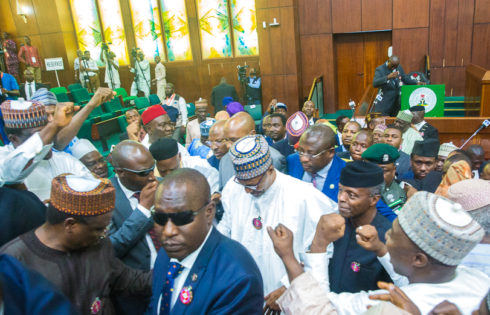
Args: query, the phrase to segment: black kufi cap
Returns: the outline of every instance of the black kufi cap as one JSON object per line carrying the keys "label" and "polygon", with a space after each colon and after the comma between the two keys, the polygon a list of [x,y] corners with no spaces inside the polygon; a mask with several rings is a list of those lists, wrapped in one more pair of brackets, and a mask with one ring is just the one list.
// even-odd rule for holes
{"label": "black kufi cap", "polygon": [[412,153],[413,154],[424,157],[432,157],[436,158],[438,156],[439,146],[440,146],[439,142],[435,139],[429,139],[421,141],[416,141],[413,148]]}
{"label": "black kufi cap", "polygon": [[178,145],[176,140],[171,138],[160,138],[150,146],[149,150],[156,161],[166,160],[175,156],[178,154]]}
{"label": "black kufi cap", "polygon": [[373,163],[365,161],[354,161],[346,164],[346,166],[342,169],[340,179],[340,183],[344,186],[356,188],[367,188],[376,186],[384,182],[383,170],[377,165]]}

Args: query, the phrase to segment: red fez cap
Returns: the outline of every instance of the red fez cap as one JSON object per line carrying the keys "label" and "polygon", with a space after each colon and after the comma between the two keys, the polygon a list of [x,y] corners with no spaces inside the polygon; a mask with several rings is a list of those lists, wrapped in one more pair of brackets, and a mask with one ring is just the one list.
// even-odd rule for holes
{"label": "red fez cap", "polygon": [[141,114],[143,125],[145,125],[152,121],[154,119],[160,116],[164,115],[168,114],[167,113],[161,105],[154,105],[149,107]]}

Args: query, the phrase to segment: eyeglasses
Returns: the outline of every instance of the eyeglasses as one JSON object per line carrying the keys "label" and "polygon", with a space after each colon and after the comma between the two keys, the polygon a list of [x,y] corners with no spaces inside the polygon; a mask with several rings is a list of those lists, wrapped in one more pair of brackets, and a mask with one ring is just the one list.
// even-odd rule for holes
{"label": "eyeglasses", "polygon": [[262,181],[265,176],[267,172],[263,174],[262,173],[261,177],[256,185],[245,185],[239,181],[235,176],[234,180],[235,182],[243,186],[244,186],[244,188],[256,191],[258,191],[258,187]]}
{"label": "eyeglasses", "polygon": [[229,140],[225,139],[220,139],[222,140],[216,140],[212,141],[210,140],[206,141],[206,144],[209,146],[214,145],[212,144],[217,145],[221,145],[227,142]]}
{"label": "eyeglasses", "polygon": [[200,211],[208,205],[209,205],[210,201],[209,201],[196,211],[190,210],[183,211],[175,213],[168,213],[158,212],[152,209],[152,217],[155,223],[162,226],[166,225],[169,219],[171,220],[173,224],[177,226],[181,226],[189,224],[194,221],[195,218]]}
{"label": "eyeglasses", "polygon": [[328,148],[316,154],[312,154],[304,152],[305,151],[295,150],[295,152],[301,157],[305,157],[309,159],[313,159],[318,157],[325,152],[332,149],[333,148]]}
{"label": "eyeglasses", "polygon": [[145,177],[152,173],[155,168],[155,165],[151,166],[153,167],[147,169],[141,170],[133,170],[125,168],[119,168],[119,169],[127,171],[135,174],[141,177]]}

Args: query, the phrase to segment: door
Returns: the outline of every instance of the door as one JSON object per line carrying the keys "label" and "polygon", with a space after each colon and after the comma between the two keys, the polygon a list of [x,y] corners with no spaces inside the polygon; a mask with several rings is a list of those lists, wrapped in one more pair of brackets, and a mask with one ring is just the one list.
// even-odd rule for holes
{"label": "door", "polygon": [[376,32],[349,34],[334,34],[334,53],[336,73],[336,97],[338,109],[349,109],[348,103],[350,98],[358,104],[367,87],[371,85],[376,67],[386,61],[388,49],[391,45],[391,32]]}

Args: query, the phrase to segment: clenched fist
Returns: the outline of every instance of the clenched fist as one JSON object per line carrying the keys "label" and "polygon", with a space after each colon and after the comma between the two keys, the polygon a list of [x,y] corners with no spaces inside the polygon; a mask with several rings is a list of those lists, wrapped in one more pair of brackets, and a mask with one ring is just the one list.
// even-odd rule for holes
{"label": "clenched fist", "polygon": [[357,228],[356,231],[356,239],[358,244],[366,250],[374,252],[378,257],[382,257],[387,253],[387,249],[385,245],[379,238],[378,233],[375,227],[371,225],[365,225]]}
{"label": "clenched fist", "polygon": [[314,238],[310,249],[312,253],[325,252],[328,245],[342,237],[343,237],[345,230],[345,219],[341,215],[334,213],[331,214],[323,215],[318,222]]}

